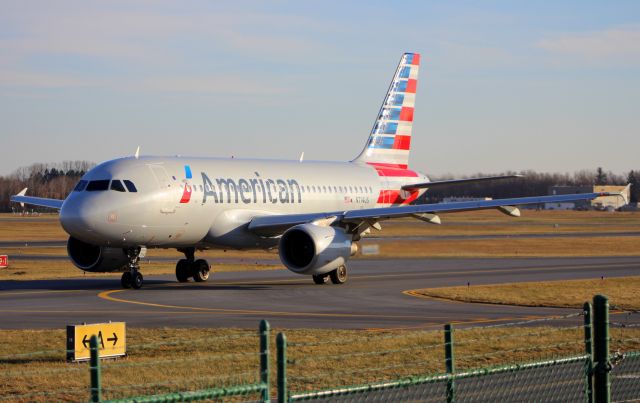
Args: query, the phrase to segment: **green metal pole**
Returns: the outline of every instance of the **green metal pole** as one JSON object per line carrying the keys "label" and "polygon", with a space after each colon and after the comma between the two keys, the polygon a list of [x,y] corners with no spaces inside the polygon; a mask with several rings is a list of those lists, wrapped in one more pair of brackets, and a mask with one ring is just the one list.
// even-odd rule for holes
{"label": "green metal pole", "polygon": [[286,354],[287,346],[286,335],[283,333],[278,333],[276,338],[277,348],[277,373],[278,403],[286,403],[288,395],[287,386],[287,352]]}
{"label": "green metal pole", "polygon": [[446,372],[449,376],[447,381],[446,390],[446,402],[451,403],[455,401],[455,382],[453,376],[455,371],[454,350],[454,343],[453,328],[451,324],[446,324],[444,328],[445,344],[445,358]]}
{"label": "green metal pole", "polygon": [[90,367],[91,389],[91,402],[99,402],[102,400],[101,391],[101,374],[99,353],[98,340],[97,336],[93,335],[90,340]]}
{"label": "green metal pole", "polygon": [[260,381],[265,387],[262,393],[262,399],[265,403],[270,401],[270,383],[269,379],[270,371],[270,360],[269,341],[270,325],[265,319],[260,322]]}
{"label": "green metal pole", "polygon": [[609,360],[609,305],[607,296],[595,295],[593,302],[594,326],[593,331],[594,339],[594,343],[593,347],[594,351],[594,401],[597,403],[610,403],[610,374],[611,366]]}
{"label": "green metal pole", "polygon": [[593,361],[592,326],[592,306],[589,302],[585,302],[583,306],[584,322],[584,333],[585,353],[588,355],[586,367],[586,389],[585,398],[587,403],[593,403]]}

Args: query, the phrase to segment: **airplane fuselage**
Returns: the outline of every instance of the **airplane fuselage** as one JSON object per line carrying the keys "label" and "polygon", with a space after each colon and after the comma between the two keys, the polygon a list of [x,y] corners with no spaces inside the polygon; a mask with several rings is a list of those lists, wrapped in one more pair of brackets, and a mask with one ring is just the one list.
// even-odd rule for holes
{"label": "airplane fuselage", "polygon": [[[199,248],[236,248],[240,249],[269,248],[276,246],[279,238],[259,237],[246,229],[248,222],[256,216],[354,210],[367,208],[407,204],[419,196],[421,191],[406,192],[400,189],[403,184],[428,180],[425,175],[398,166],[380,166],[348,162],[312,162],[173,157],[131,157],[108,161],[95,167],[82,178],[81,185],[68,196],[61,208],[61,221],[64,228],[70,235],[85,242],[101,246],[124,247],[138,246],[172,248],[195,245]],[[132,184],[135,191],[122,184],[125,180]]]}

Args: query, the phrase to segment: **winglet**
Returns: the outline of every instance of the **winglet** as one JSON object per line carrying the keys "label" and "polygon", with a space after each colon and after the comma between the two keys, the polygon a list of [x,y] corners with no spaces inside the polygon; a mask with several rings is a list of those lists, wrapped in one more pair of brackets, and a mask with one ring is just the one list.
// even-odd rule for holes
{"label": "winglet", "polygon": [[140,146],[138,146],[134,155],[137,160],[139,158]]}
{"label": "winglet", "polygon": [[[28,188],[26,187],[20,191],[17,195],[18,196],[25,196]],[[24,203],[21,202],[20,204],[23,209],[24,207]]]}

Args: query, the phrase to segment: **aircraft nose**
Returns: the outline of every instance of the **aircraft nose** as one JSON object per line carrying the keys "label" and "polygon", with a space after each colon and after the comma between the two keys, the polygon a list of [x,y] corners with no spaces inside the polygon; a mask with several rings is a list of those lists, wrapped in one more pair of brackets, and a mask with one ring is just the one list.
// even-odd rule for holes
{"label": "aircraft nose", "polygon": [[60,213],[60,222],[65,231],[70,234],[70,235],[79,239],[85,239],[89,236],[90,237],[96,226],[96,213],[91,209],[90,202],[87,198],[73,196],[66,199],[61,208]]}

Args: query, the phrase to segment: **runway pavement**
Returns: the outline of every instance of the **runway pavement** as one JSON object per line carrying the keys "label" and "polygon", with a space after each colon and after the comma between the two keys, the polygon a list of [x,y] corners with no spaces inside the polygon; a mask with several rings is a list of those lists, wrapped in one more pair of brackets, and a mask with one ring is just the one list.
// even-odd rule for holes
{"label": "runway pavement", "polygon": [[85,322],[126,321],[129,326],[162,327],[236,327],[255,328],[260,319],[267,318],[274,327],[299,328],[439,328],[442,324],[453,321],[469,324],[490,324],[567,314],[577,311],[568,309],[538,308],[459,303],[417,298],[402,292],[413,289],[454,285],[496,283],[636,275],[640,273],[640,257],[606,258],[460,259],[402,259],[354,260],[350,263],[349,282],[343,285],[314,285],[310,277],[297,275],[285,270],[217,273],[206,283],[177,283],[173,277],[145,272],[145,287],[140,290],[121,290],[118,278],[0,282],[0,328],[62,328],[66,325]]}

